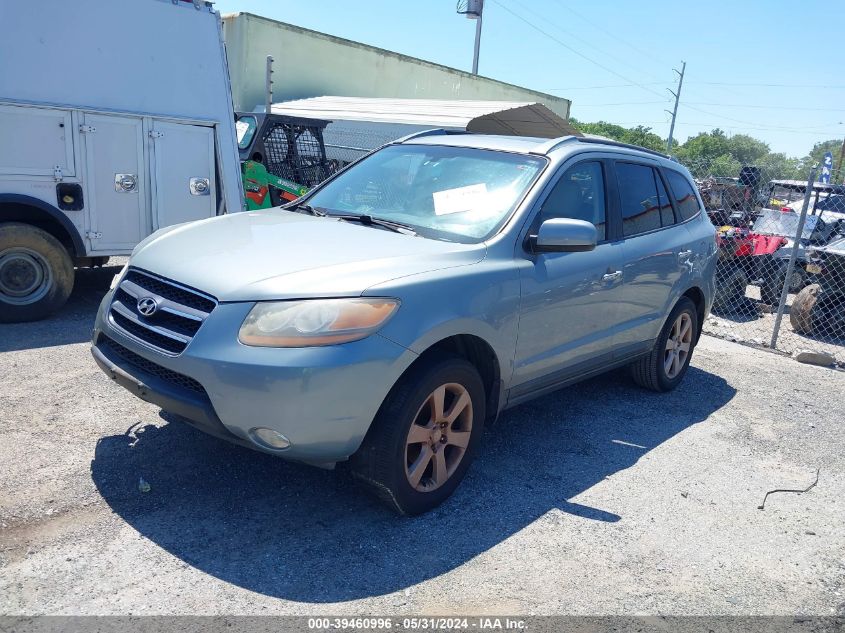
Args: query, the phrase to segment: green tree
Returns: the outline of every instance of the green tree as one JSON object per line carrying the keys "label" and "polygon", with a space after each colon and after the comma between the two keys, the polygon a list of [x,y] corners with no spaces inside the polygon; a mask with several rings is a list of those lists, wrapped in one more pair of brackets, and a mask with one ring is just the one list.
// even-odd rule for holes
{"label": "green tree", "polygon": [[584,133],[604,137],[617,141],[636,145],[658,151],[665,151],[665,141],[650,128],[641,125],[633,128],[628,128],[602,121],[593,123],[582,123],[571,117],[569,123]]}

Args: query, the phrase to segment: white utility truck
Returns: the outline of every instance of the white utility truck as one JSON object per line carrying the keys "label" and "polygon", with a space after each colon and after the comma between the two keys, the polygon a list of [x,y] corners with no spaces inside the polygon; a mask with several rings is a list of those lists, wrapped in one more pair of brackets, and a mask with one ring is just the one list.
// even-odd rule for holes
{"label": "white utility truck", "polygon": [[32,2],[0,0],[0,61],[0,322],[39,320],[64,304],[72,289],[75,267],[103,265],[109,256],[126,255],[145,237],[162,227],[244,209],[230,85],[219,15],[207,1],[141,0],[110,2],[99,0]]}

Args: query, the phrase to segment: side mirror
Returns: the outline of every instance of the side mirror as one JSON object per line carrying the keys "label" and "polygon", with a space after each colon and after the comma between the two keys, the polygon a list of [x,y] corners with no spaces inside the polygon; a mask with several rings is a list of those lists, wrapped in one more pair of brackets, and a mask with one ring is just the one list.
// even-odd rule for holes
{"label": "side mirror", "polygon": [[580,252],[593,250],[597,243],[597,230],[594,224],[587,221],[563,218],[554,218],[544,221],[541,225],[536,235],[529,236],[529,242],[532,250],[537,253],[554,252]]}

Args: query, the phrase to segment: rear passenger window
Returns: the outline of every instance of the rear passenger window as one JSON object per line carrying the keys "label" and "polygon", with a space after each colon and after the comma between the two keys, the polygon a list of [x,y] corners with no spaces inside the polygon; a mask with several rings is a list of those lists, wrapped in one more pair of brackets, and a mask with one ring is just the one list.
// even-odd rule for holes
{"label": "rear passenger window", "polygon": [[580,163],[566,170],[542,204],[538,217],[537,226],[545,220],[556,218],[565,218],[583,220],[593,223],[597,230],[597,240],[602,241],[606,239],[605,191],[602,164],[596,161],[589,161]]}
{"label": "rear passenger window", "polygon": [[660,210],[661,222],[663,227],[669,226],[675,223],[674,215],[671,203],[662,180],[658,172],[653,169],[652,171],[655,178],[655,182],[657,186],[659,206]]}
{"label": "rear passenger window", "polygon": [[661,228],[660,203],[653,169],[649,166],[627,163],[616,163],[616,171],[620,197],[623,222],[623,236],[626,237]]}
{"label": "rear passenger window", "polygon": [[700,209],[698,201],[694,192],[686,177],[677,172],[666,169],[665,173],[676,202],[681,221],[690,219],[699,213]]}

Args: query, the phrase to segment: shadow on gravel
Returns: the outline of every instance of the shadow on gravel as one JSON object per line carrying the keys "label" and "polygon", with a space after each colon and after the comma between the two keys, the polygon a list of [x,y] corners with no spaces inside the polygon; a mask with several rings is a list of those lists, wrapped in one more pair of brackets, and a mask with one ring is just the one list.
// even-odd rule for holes
{"label": "shadow on gravel", "polygon": [[0,352],[57,346],[89,341],[98,307],[114,276],[119,272],[122,265],[113,266],[109,265],[99,268],[85,268],[77,270],[73,291],[66,304],[56,313],[41,321],[25,323],[0,324]]}
{"label": "shadow on gravel", "polygon": [[[671,394],[655,394],[637,389],[623,372],[611,373],[506,412],[487,433],[479,457],[455,495],[437,510],[417,518],[399,518],[383,507],[343,474],[295,464],[219,441],[175,420],[160,427],[151,426],[99,440],[91,467],[93,481],[110,508],[145,537],[196,569],[252,591],[296,601],[335,602],[394,592],[452,570],[494,546],[551,510],[562,514],[558,521],[625,521],[610,508],[592,508],[567,501],[612,474],[635,465],[645,453],[726,405],[736,391],[719,377],[692,367],[681,387]],[[152,486],[148,494],[139,493],[138,485],[141,476]]]}

